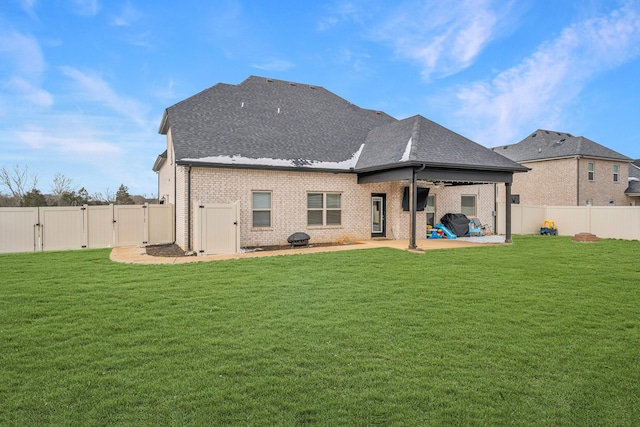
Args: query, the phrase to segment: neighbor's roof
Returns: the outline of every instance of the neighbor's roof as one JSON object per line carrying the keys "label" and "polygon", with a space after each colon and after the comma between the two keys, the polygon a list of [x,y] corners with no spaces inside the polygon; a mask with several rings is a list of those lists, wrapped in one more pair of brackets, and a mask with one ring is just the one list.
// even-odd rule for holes
{"label": "neighbor's roof", "polygon": [[396,167],[408,164],[456,168],[487,170],[516,171],[527,171],[527,168],[424,117],[418,115],[393,123],[378,127],[370,131],[356,166],[356,171],[364,171]]}
{"label": "neighbor's roof", "polygon": [[580,156],[616,160],[628,162],[632,161],[632,159],[582,136],[577,137],[568,133],[538,129],[527,137],[516,144],[494,147],[493,150],[515,161],[520,162],[543,160]]}
{"label": "neighbor's roof", "polygon": [[378,111],[363,109],[328,91],[322,87],[252,76],[238,85],[218,84],[168,108],[159,132],[165,134],[170,125],[177,163],[183,163],[271,166],[276,167],[312,167],[326,169],[348,170],[354,167],[360,150],[370,129],[397,120],[386,114]]}
{"label": "neighbor's roof", "polygon": [[629,183],[628,187],[625,191],[625,194],[629,196],[640,196],[640,180],[630,180]]}

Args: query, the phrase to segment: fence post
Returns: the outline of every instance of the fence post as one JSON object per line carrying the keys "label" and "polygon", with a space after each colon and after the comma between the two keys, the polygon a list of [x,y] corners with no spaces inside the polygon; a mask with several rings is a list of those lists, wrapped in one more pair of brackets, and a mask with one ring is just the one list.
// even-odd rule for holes
{"label": "fence post", "polygon": [[143,240],[143,244],[148,244],[149,240],[149,205],[146,201],[142,207],[143,211],[143,221],[144,225]]}

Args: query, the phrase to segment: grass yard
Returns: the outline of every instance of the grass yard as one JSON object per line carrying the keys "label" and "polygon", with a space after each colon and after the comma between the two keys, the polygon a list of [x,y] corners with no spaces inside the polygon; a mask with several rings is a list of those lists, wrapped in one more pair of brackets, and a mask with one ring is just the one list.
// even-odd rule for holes
{"label": "grass yard", "polygon": [[376,249],[175,265],[129,265],[110,262],[108,250],[96,250],[0,255],[0,425],[209,425],[432,426],[449,425],[637,426],[640,421],[640,242],[608,240],[584,244],[565,237],[515,236],[514,244],[431,251],[423,255],[391,249]]}

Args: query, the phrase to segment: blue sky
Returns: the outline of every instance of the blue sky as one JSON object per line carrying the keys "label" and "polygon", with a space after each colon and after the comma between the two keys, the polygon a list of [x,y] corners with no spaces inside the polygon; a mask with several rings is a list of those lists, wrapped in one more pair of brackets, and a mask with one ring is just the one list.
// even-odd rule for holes
{"label": "blue sky", "polygon": [[38,188],[47,194],[56,172],[73,179],[73,187],[85,186],[90,193],[114,191],[123,183],[133,194],[156,195],[157,176],[151,169],[156,156],[165,149],[165,138],[157,133],[164,108],[220,82],[236,84],[253,75],[322,86],[360,107],[382,110],[399,119],[420,114],[488,147],[518,142],[539,127],[581,135],[635,159],[640,158],[640,0],[537,1],[533,0],[403,1],[367,0],[302,2],[298,1],[156,0],[3,0],[0,6],[0,165],[11,168],[18,163],[38,175]]}

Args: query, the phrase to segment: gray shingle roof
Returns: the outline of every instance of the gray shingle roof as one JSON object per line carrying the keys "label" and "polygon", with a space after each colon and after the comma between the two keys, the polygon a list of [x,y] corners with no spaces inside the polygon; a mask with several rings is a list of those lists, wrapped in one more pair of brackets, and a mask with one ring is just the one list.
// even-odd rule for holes
{"label": "gray shingle roof", "polygon": [[527,171],[527,168],[424,117],[418,115],[393,123],[378,127],[370,131],[356,167],[357,171],[378,169],[382,167],[394,167],[410,164],[424,164],[432,166],[473,169],[513,171]]}
{"label": "gray shingle roof", "polygon": [[625,191],[625,195],[626,194],[630,196],[640,196],[640,181],[629,181],[629,183],[628,187]]}
{"label": "gray shingle roof", "polygon": [[638,165],[634,162],[629,164],[629,169],[628,176],[630,179],[633,178],[640,180],[640,165]]}
{"label": "gray shingle roof", "polygon": [[308,166],[316,161],[330,169],[332,164],[349,161],[358,152],[370,129],[396,120],[387,114],[358,107],[321,87],[251,76],[238,85],[218,84],[166,109],[166,118],[170,126],[177,160],[209,163],[228,162],[228,156],[236,156],[234,161],[267,166]]}
{"label": "gray shingle roof", "polygon": [[237,85],[217,84],[166,109],[159,132],[166,135],[170,127],[177,162],[181,164],[230,165],[250,167],[313,168],[325,170],[373,170],[418,164],[505,171],[526,171],[524,167],[421,116],[416,116],[400,121],[382,112],[360,108],[321,87],[253,76]]}
{"label": "gray shingle roof", "polygon": [[521,141],[515,144],[496,147],[493,150],[517,162],[522,162],[558,158],[579,156],[625,161],[631,161],[632,159],[582,136],[577,137],[568,133],[538,129]]}

